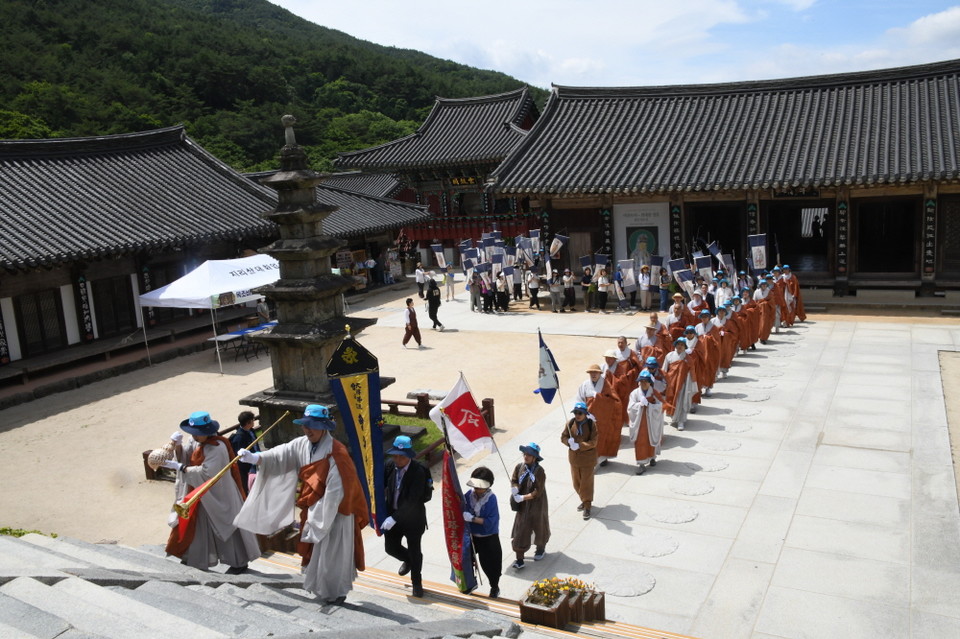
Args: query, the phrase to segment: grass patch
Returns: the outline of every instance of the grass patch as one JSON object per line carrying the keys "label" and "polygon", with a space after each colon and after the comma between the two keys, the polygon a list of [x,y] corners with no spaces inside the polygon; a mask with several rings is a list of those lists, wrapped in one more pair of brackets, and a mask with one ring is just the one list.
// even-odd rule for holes
{"label": "grass patch", "polygon": [[56,539],[58,535],[55,533],[47,534],[37,530],[30,530],[18,528],[0,527],[0,535],[7,536],[17,537],[17,538],[25,536],[27,534],[34,533],[51,537]]}
{"label": "grass patch", "polygon": [[387,423],[403,426],[416,426],[426,428],[426,432],[421,436],[413,440],[414,449],[418,452],[424,449],[437,440],[443,437],[442,433],[437,425],[431,419],[421,419],[414,416],[398,415],[383,413],[383,419]]}

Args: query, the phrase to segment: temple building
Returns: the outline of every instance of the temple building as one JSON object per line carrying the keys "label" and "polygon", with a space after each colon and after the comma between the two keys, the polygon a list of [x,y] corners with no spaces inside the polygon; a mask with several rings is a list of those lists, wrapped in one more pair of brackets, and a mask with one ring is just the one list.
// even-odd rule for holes
{"label": "temple building", "polygon": [[[137,296],[175,280],[208,259],[226,259],[249,254],[277,239],[277,226],[262,216],[277,206],[277,192],[249,180],[215,158],[189,138],[181,125],[147,132],[87,138],[0,141],[0,268],[0,381],[26,375],[28,371],[59,365],[135,345],[144,321],[154,330],[191,319],[186,309],[150,309],[140,314]],[[423,207],[321,185],[316,188],[319,200],[338,208],[323,223],[327,233],[362,247],[372,238],[385,246],[396,237],[397,229],[429,217]],[[197,318],[197,327],[209,327],[209,319]]]}
{"label": "temple building", "polygon": [[391,196],[397,199],[426,205],[432,216],[428,221],[402,227],[405,239],[419,243],[423,248],[432,243],[443,243],[451,257],[458,241],[498,227],[506,237],[525,233],[532,228],[539,228],[538,216],[530,211],[526,197],[502,196],[486,191],[484,187],[490,173],[525,136],[537,117],[538,111],[527,88],[501,94],[461,99],[439,98],[423,124],[412,134],[376,147],[340,154],[336,162],[339,168],[391,175],[404,187]]}
{"label": "temple building", "polygon": [[574,264],[579,255],[605,251],[620,260],[640,252],[675,257],[685,256],[715,240],[744,267],[748,234],[766,233],[775,261],[791,264],[805,286],[832,287],[838,295],[860,288],[909,288],[925,294],[960,286],[960,60],[901,68],[790,79],[705,85],[611,88],[555,86],[537,122],[490,175],[487,186],[490,197],[528,201],[530,209],[539,212],[544,234],[561,233],[571,238],[564,257]]}

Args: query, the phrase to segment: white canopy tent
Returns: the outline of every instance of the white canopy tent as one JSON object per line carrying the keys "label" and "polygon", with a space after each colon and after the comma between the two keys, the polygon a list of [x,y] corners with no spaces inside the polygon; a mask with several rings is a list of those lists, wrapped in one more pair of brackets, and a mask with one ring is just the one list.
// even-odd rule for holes
{"label": "white canopy tent", "polygon": [[[214,336],[217,337],[215,313],[217,308],[242,303],[256,299],[261,296],[252,293],[251,289],[272,283],[279,279],[279,262],[268,255],[260,254],[248,257],[224,260],[208,260],[186,275],[163,287],[139,296],[139,306],[189,308],[210,310]],[[217,355],[222,375],[222,362],[220,358],[219,342],[217,342]],[[146,322],[143,322],[145,344],[147,343]]]}

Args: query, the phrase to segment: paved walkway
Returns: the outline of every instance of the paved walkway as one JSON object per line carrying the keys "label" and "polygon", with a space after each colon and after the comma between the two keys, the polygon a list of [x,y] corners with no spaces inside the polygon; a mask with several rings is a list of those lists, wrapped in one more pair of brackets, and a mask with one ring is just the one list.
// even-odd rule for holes
{"label": "paved walkway", "polygon": [[[594,518],[582,521],[558,433],[567,414],[557,404],[545,406],[542,419],[511,440],[498,442],[508,469],[519,461],[518,445],[532,440],[541,443],[547,471],[552,533],[547,557],[518,571],[507,568],[501,584],[503,596],[519,599],[532,580],[557,574],[572,574],[594,581],[608,593],[607,610],[611,619],[701,637],[924,637],[960,637],[960,522],[937,351],[960,351],[960,324],[945,319],[942,325],[896,323],[819,321],[802,324],[773,337],[767,345],[736,359],[729,377],[718,384],[682,433],[668,427],[659,464],[637,477],[626,436],[619,459],[597,472]],[[459,301],[443,305],[439,316],[447,327],[464,331],[507,332],[557,334],[636,337],[647,316],[528,313],[494,316],[470,313],[462,292]],[[426,579],[442,581],[448,578],[438,504],[431,504],[432,521],[424,542]],[[513,517],[506,507],[507,475],[498,458],[469,461],[493,468],[502,509],[501,535],[505,565],[510,564],[509,533]],[[380,316],[378,326],[402,326],[401,304],[388,304],[359,314]],[[391,571],[397,567],[378,543],[366,543],[368,564]],[[507,353],[512,370],[530,369],[532,386],[535,362],[521,362]],[[562,394],[568,408],[575,388],[563,386]]]}

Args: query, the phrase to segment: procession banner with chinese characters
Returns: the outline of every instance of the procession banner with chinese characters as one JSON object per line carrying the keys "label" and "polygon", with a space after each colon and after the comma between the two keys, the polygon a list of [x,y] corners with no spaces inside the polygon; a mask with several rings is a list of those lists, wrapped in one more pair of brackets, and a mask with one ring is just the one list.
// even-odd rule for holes
{"label": "procession banner with chinese characters", "polygon": [[429,413],[430,417],[446,435],[452,448],[463,457],[468,458],[481,451],[494,452],[494,443],[488,427],[462,373],[456,384],[441,403],[434,407]]}
{"label": "procession banner with chinese characters", "polygon": [[349,442],[349,449],[367,500],[371,526],[380,533],[379,525],[386,516],[384,493],[384,458],[379,371],[378,359],[349,335],[349,329],[347,335],[332,355],[326,369],[330,384]]}
{"label": "procession banner with chinese characters", "polygon": [[463,494],[457,474],[454,459],[448,448],[444,452],[441,489],[442,503],[442,515],[446,547],[451,566],[451,580],[457,585],[459,592],[468,593],[477,587],[472,555],[472,538],[463,517],[465,507]]}
{"label": "procession banner with chinese characters", "polygon": [[754,235],[748,235],[748,241],[750,248],[750,253],[753,264],[753,268],[757,270],[763,270],[767,269],[767,259],[766,234],[758,234]]}

